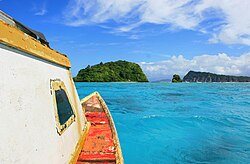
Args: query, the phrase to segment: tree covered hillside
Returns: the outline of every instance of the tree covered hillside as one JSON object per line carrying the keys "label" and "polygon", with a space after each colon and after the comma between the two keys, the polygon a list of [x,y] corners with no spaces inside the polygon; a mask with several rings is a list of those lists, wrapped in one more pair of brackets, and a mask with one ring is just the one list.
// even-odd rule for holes
{"label": "tree covered hillside", "polygon": [[92,66],[88,66],[84,69],[80,70],[77,75],[74,79],[74,81],[79,82],[148,82],[148,80],[146,76],[139,65],[135,63],[120,60],[115,62],[102,63]]}
{"label": "tree covered hillside", "polygon": [[236,76],[220,75],[212,73],[206,72],[200,72],[190,71],[184,76],[183,81],[188,82],[250,82],[250,77],[242,76]]}

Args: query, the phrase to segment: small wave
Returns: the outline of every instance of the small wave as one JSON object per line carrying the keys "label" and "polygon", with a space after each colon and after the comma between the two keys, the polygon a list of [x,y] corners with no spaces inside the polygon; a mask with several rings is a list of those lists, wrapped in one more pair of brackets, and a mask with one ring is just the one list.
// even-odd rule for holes
{"label": "small wave", "polygon": [[166,117],[163,115],[150,115],[148,116],[143,116],[144,119],[152,118],[161,117]]}

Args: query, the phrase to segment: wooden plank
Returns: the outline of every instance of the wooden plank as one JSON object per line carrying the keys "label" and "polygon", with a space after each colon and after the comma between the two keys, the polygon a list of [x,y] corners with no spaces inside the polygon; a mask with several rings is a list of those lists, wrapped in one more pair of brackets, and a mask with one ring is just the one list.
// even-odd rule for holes
{"label": "wooden plank", "polygon": [[88,135],[87,136],[81,152],[79,156],[78,161],[93,161],[91,162],[98,161],[116,161],[115,151],[115,147],[112,132],[107,115],[108,114],[104,112],[102,105],[101,107],[100,102],[96,97],[97,96],[93,96],[87,100],[85,104],[86,111],[85,114],[86,118],[91,124]]}
{"label": "wooden plank", "polygon": [[80,162],[76,162],[76,164],[116,164],[116,162],[109,161],[103,162],[104,161],[98,162],[99,161],[93,162],[82,162],[78,161]]}
{"label": "wooden plank", "polygon": [[34,56],[38,57],[51,62],[58,64],[67,68],[70,68],[71,66],[70,62],[67,56],[59,53],[56,51],[40,43],[41,42],[24,33],[18,29],[0,20],[0,43],[4,44],[5,45],[27,53]]}
{"label": "wooden plank", "polygon": [[106,154],[108,153],[104,154],[99,154],[101,153],[95,154],[88,154],[80,153],[78,160],[79,161],[115,161],[116,159],[116,158],[115,154]]}
{"label": "wooden plank", "polygon": [[87,136],[85,142],[79,155],[78,162],[97,163],[97,164],[110,162],[119,164],[123,164],[123,160],[119,143],[113,121],[105,103],[97,92],[95,92],[85,98],[81,101],[86,118],[91,124],[88,135]]}

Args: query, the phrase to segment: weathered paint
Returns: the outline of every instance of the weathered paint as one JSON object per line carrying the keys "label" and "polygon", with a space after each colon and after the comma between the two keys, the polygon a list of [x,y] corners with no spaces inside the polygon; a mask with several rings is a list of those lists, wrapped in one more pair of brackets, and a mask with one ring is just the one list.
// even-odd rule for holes
{"label": "weathered paint", "polygon": [[69,164],[73,164],[77,163],[78,157],[81,151],[83,145],[86,139],[88,132],[89,132],[90,124],[88,121],[85,127],[84,126],[84,131],[82,133],[80,138],[78,142],[74,153],[73,153],[70,161]]}
{"label": "weathered paint", "polygon": [[123,160],[120,147],[119,142],[112,118],[105,103],[99,94],[96,92],[81,100],[84,109],[86,118],[91,124],[90,128],[85,141],[82,147],[81,153],[79,155],[78,162],[94,163],[98,162],[99,163],[119,163],[123,164]]}
{"label": "weathered paint", "polygon": [[93,93],[96,94],[98,99],[104,110],[107,115],[107,119],[108,118],[110,122],[110,126],[113,134],[114,143],[116,148],[116,163],[119,164],[123,164],[124,162],[122,153],[120,144],[117,132],[115,126],[115,125],[110,112],[105,102],[102,98],[98,92]]}
{"label": "weathered paint", "polygon": [[[69,163],[87,164],[88,162],[76,161],[81,159],[92,160],[97,160],[101,159],[101,163],[111,164],[115,163],[119,163],[123,164],[123,160],[116,130],[111,116],[105,103],[98,93],[96,92],[80,101],[76,91],[72,77],[69,70],[70,63],[67,57],[43,45],[38,41],[6,23],[0,20],[0,74],[2,78],[0,81],[1,90],[0,95],[0,118],[1,122],[0,127],[5,134],[0,136],[0,163],[52,163],[58,164]],[[58,87],[63,87],[66,92],[75,114],[75,119],[70,119],[67,123],[67,128],[58,127],[58,117],[55,106],[54,90],[58,89]],[[102,108],[102,114],[93,112],[86,114],[92,124],[88,123],[84,114],[83,102],[92,97],[93,108]],[[59,78],[62,84],[51,85],[51,81]],[[87,148],[100,152],[96,154],[90,154],[86,153]],[[95,143],[93,139],[97,137],[99,141]],[[56,127],[62,131],[57,132]],[[92,104],[88,104],[90,108]],[[98,145],[90,145],[94,143]]]}
{"label": "weathered paint", "polygon": [[4,44],[10,47],[12,47],[27,53],[35,56],[63,66],[69,68],[71,67],[70,62],[66,55],[61,54],[54,50],[46,46],[41,44],[40,41],[37,40],[26,34],[14,27],[8,24],[1,20],[0,21],[0,43]]}
{"label": "weathered paint", "polygon": [[[72,84],[72,79],[67,68],[52,63],[21,51],[9,47],[5,45],[0,44],[0,73],[1,77],[0,84],[1,88],[0,97],[0,121],[1,119],[0,129],[5,133],[0,136],[0,164],[19,163],[23,163],[27,164],[32,163],[50,163],[61,164],[69,162],[76,151],[77,145],[82,137],[82,133],[79,133],[79,129],[85,130],[86,121],[80,101],[73,93],[77,93],[75,88]],[[74,108],[77,112],[76,119],[81,120],[73,122],[61,136],[57,133],[53,97],[51,90],[50,83],[51,79],[59,79],[63,81],[68,92],[68,98],[76,101],[71,101]]]}
{"label": "weathered paint", "polygon": [[[59,134],[59,135],[63,135],[62,134],[75,120],[76,115],[76,111],[73,105],[72,104],[71,99],[69,99],[69,102],[73,111],[74,115],[71,116],[65,124],[61,125],[59,121],[59,119],[57,105],[55,93],[56,89],[57,90],[63,89],[66,93],[67,97],[69,97],[69,95],[66,87],[63,81],[57,79],[53,80],[51,78],[51,92],[53,97],[54,105],[55,118],[56,120],[57,130]],[[82,132],[78,133],[81,134],[81,133]],[[74,96],[73,98],[75,98]]]}
{"label": "weathered paint", "polygon": [[[87,130],[85,129],[86,128],[82,129],[81,123],[85,117],[83,113],[85,113],[81,110],[80,114],[78,110],[75,110],[77,124],[80,125],[76,127],[78,127],[78,133],[81,134],[84,129],[85,132]],[[79,97],[77,92],[75,88],[75,86],[70,70],[68,70],[68,76],[72,78],[70,78],[71,86],[71,90],[73,91],[72,95],[73,93],[73,98],[74,104],[79,104]]]}
{"label": "weathered paint", "polygon": [[[98,164],[116,164],[116,162],[103,162],[101,163],[95,163]],[[76,164],[92,164],[89,162],[76,162]]]}

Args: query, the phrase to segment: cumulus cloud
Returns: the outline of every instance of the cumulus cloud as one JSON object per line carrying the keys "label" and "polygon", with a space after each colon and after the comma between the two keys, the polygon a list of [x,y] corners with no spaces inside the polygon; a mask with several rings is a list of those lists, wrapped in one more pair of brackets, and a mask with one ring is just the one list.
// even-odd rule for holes
{"label": "cumulus cloud", "polygon": [[70,1],[64,15],[65,21],[66,24],[72,26],[80,26],[88,24],[102,24],[111,21],[116,22],[118,27],[117,30],[121,32],[128,32],[146,23],[167,25],[169,28],[180,29],[189,29],[211,34],[210,42],[215,43],[222,42],[228,44],[243,44],[250,45],[250,12],[248,12],[250,5],[250,0],[197,0],[122,0],[70,0]]}
{"label": "cumulus cloud", "polygon": [[221,15],[221,20],[222,18],[224,22],[219,26],[213,29],[214,30],[215,30],[211,39],[209,40],[213,43],[222,42],[228,44],[243,44],[250,45],[250,14],[248,11],[250,7],[250,1],[248,0],[235,1],[229,0],[203,0],[201,3],[196,6],[195,7],[195,12],[196,12],[203,15],[204,17],[204,12],[213,9],[220,11]]}
{"label": "cumulus cloud", "polygon": [[244,54],[240,56],[236,57],[234,56],[230,56],[224,53],[220,53],[222,54],[212,55],[204,55],[196,56],[191,59],[187,59],[181,55],[177,56],[173,56],[167,60],[156,62],[143,62],[139,63],[146,74],[151,80],[155,80],[171,78],[173,74],[178,74],[182,76],[184,76],[187,72],[191,70],[205,72],[210,72],[219,74],[232,75],[241,75],[250,76],[250,53]]}

